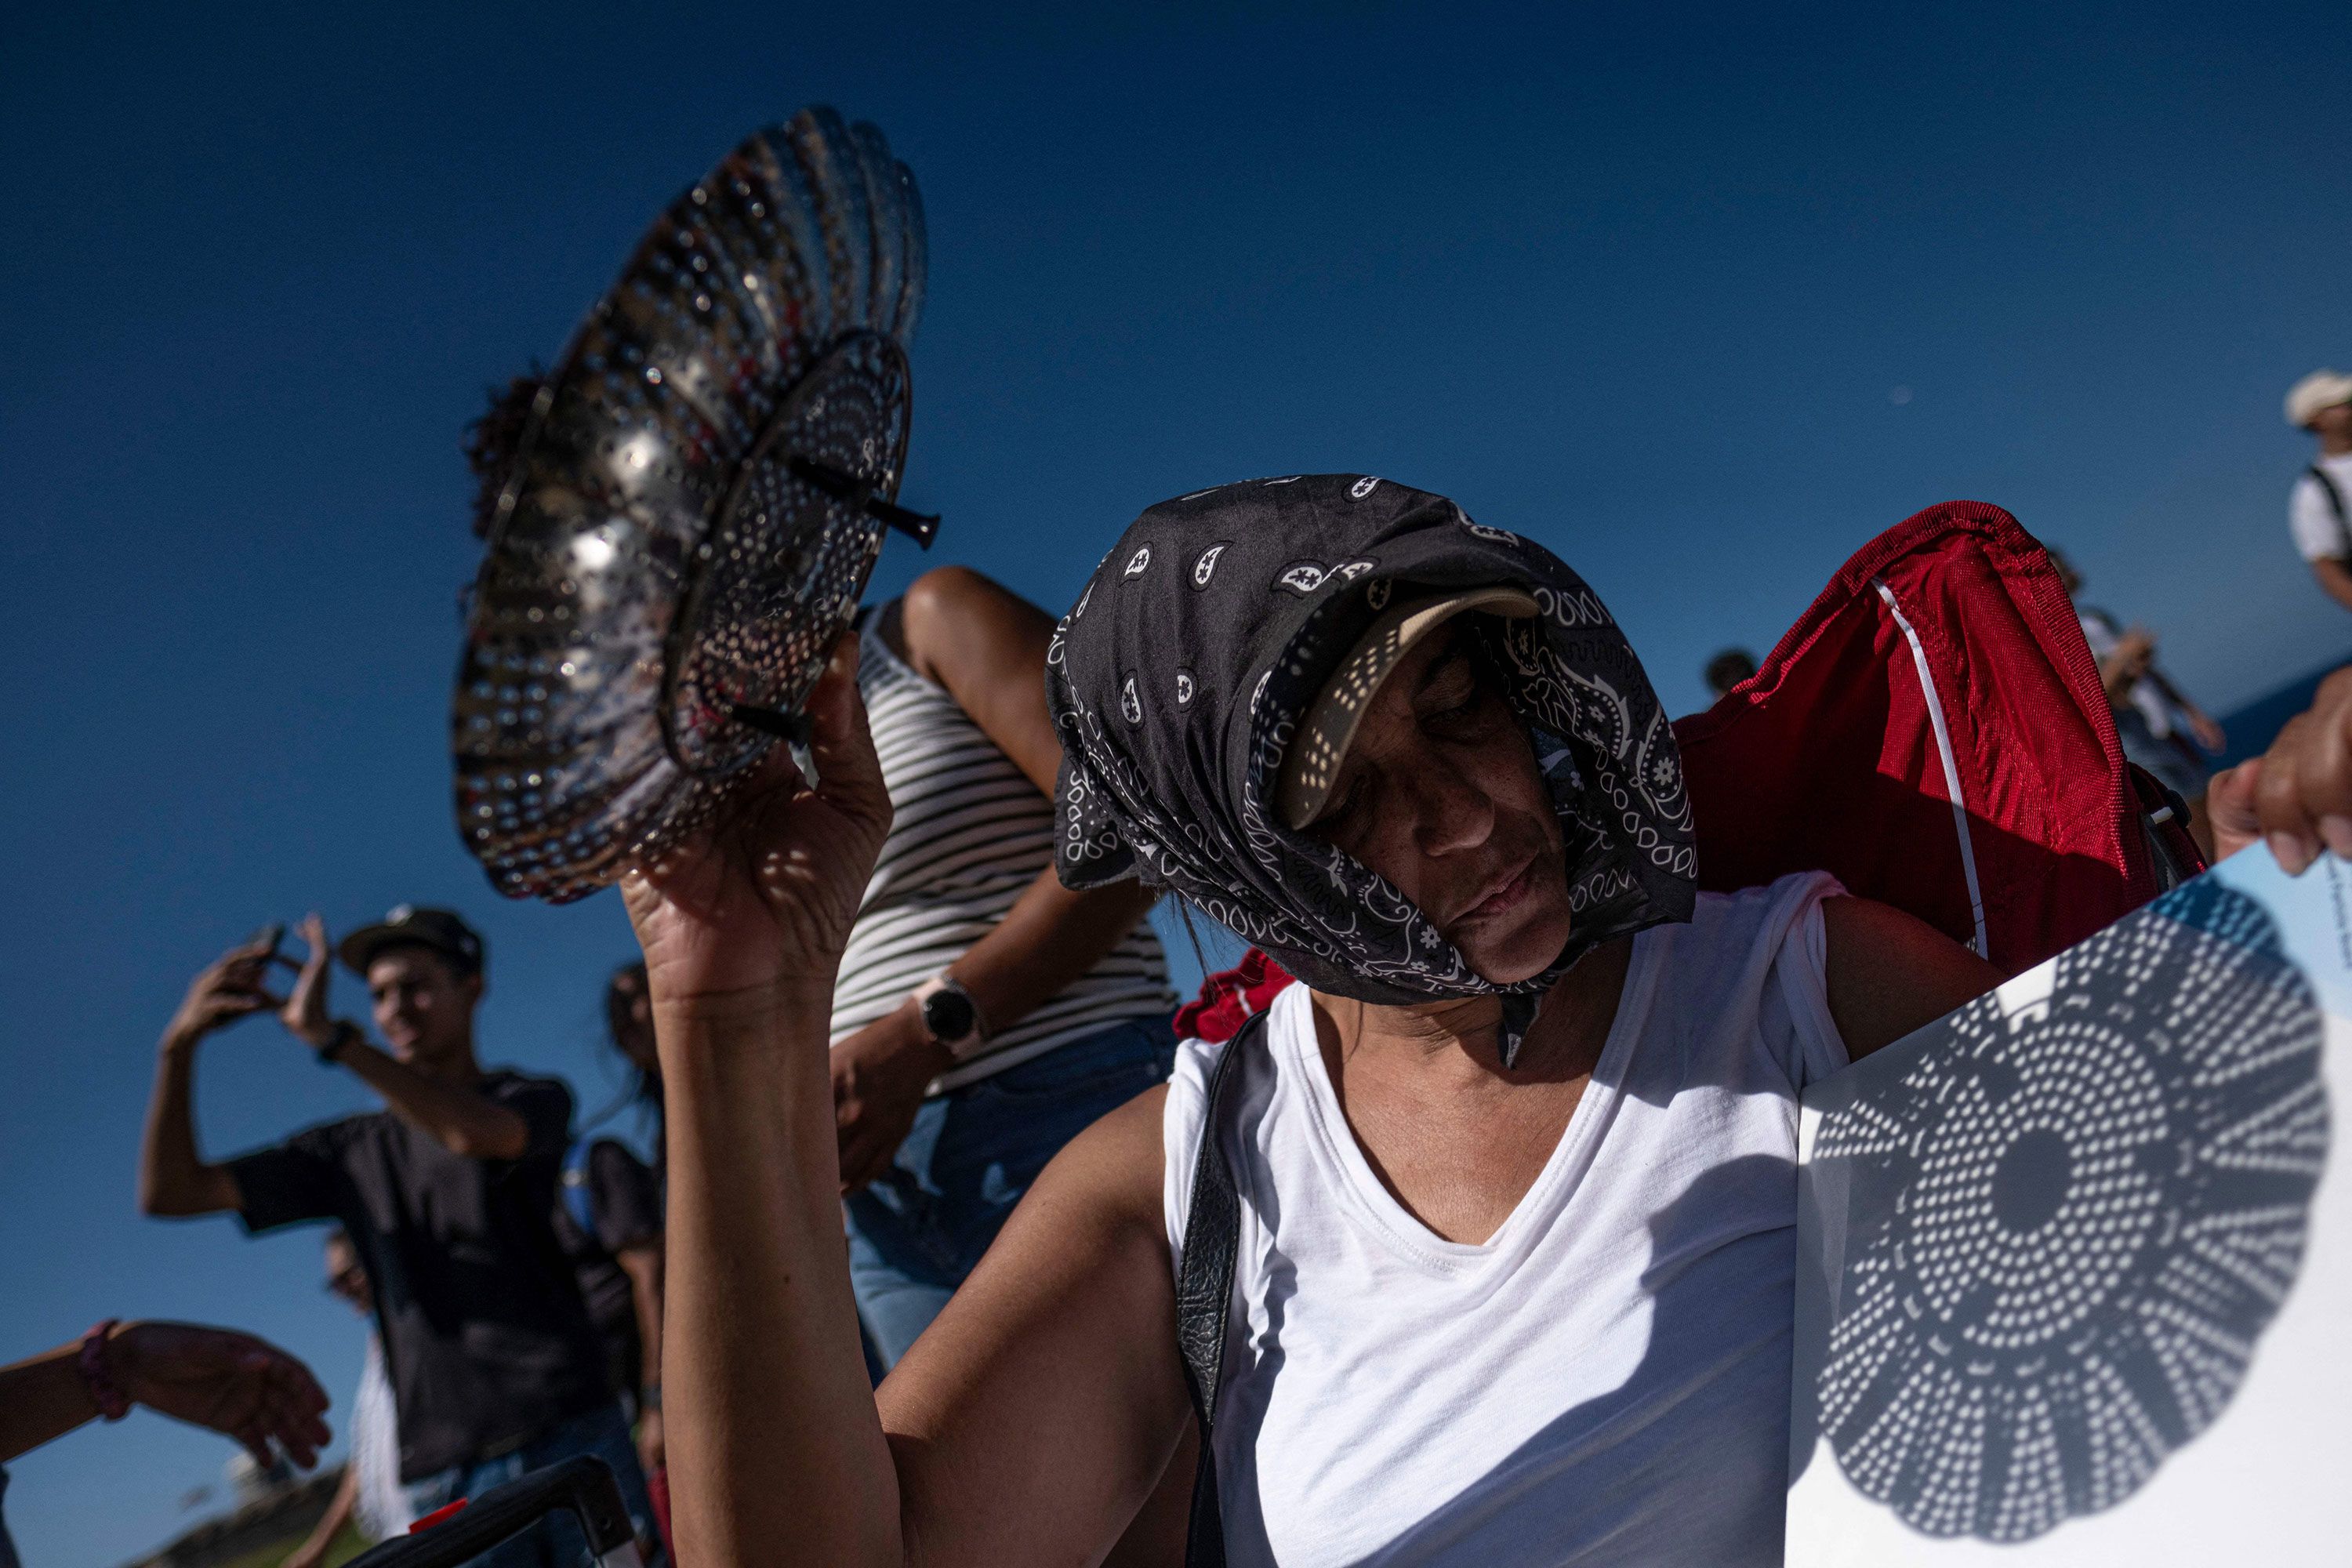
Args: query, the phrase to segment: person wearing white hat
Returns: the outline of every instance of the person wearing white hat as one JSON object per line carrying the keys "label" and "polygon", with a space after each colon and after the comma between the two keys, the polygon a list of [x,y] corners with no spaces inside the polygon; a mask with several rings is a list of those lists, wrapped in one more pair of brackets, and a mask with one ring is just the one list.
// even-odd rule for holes
{"label": "person wearing white hat", "polygon": [[2295,543],[2325,592],[2344,607],[2352,608],[2352,375],[2324,368],[2299,380],[2285,397],[2285,413],[2290,425],[2311,431],[2318,439],[2320,453],[2295,483],[2290,500],[2290,525]]}

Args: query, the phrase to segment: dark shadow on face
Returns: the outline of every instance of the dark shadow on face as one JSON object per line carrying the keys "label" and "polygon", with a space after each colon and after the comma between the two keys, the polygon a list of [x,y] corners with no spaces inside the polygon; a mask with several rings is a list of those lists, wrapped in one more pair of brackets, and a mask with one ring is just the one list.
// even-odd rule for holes
{"label": "dark shadow on face", "polygon": [[383,951],[368,964],[366,977],[375,1022],[395,1058],[404,1062],[428,1066],[461,1058],[472,1047],[472,1013],[484,989],[480,976],[463,973],[442,953],[418,945],[405,945]]}
{"label": "dark shadow on face", "polygon": [[1430,920],[1485,980],[1503,985],[1528,978],[1550,966],[1569,941],[1571,921],[1562,836],[1549,790],[1539,775],[1528,731],[1456,623],[1424,639],[1391,672],[1361,718],[1321,814],[1306,829],[1388,879]]}
{"label": "dark shadow on face", "polygon": [[658,1077],[659,1066],[653,1026],[649,990],[645,967],[642,963],[624,966],[614,973],[608,984],[605,1005],[609,1037],[615,1049],[642,1072]]}
{"label": "dark shadow on face", "polygon": [[369,1280],[355,1247],[347,1234],[339,1230],[330,1236],[325,1245],[326,1286],[330,1292],[343,1300],[363,1317],[373,1314],[373,1300]]}

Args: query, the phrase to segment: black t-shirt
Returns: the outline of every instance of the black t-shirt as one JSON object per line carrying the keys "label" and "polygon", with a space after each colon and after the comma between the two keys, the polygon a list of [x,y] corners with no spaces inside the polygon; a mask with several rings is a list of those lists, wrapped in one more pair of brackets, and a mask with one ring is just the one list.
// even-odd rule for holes
{"label": "black t-shirt", "polygon": [[575,1217],[577,1206],[568,1193],[556,1209],[555,1230],[559,1244],[573,1267],[593,1322],[606,1348],[607,1362],[616,1385],[633,1390],[642,1379],[641,1350],[632,1283],[615,1258],[631,1247],[659,1243],[663,1226],[662,1198],[654,1173],[624,1144],[614,1139],[598,1139],[588,1147],[583,1173],[592,1232],[583,1232]]}
{"label": "black t-shirt", "polygon": [[562,1082],[500,1070],[486,1074],[478,1092],[521,1115],[530,1128],[526,1152],[512,1162],[466,1159],[389,1112],[356,1116],[311,1129],[229,1163],[240,1194],[240,1218],[252,1234],[306,1220],[338,1219],[352,1235],[373,1289],[397,1417],[402,1479],[408,1482],[503,1450],[610,1399],[602,1351],[573,1276],[554,1236],[553,1213],[572,1099]]}

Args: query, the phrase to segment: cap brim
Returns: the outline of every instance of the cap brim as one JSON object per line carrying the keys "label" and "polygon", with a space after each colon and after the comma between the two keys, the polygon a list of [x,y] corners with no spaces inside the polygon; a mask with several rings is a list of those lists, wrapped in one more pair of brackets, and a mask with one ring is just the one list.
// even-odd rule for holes
{"label": "cap brim", "polygon": [[348,969],[363,975],[373,958],[382,949],[394,942],[404,942],[431,948],[436,944],[422,940],[414,930],[382,923],[358,929],[347,934],[338,945],[338,955]]}
{"label": "cap brim", "polygon": [[1511,618],[1530,618],[1540,611],[1527,589],[1498,584],[1393,607],[1378,617],[1339,666],[1302,721],[1284,763],[1276,803],[1285,823],[1294,830],[1306,826],[1322,810],[1348,748],[1379,689],[1412,647],[1453,617],[1474,610]]}
{"label": "cap brim", "polygon": [[436,939],[414,926],[381,922],[352,931],[337,945],[337,955],[349,970],[363,977],[375,958],[390,948],[400,946],[418,947],[439,953],[463,971],[471,973],[477,966],[475,961],[451,944]]}

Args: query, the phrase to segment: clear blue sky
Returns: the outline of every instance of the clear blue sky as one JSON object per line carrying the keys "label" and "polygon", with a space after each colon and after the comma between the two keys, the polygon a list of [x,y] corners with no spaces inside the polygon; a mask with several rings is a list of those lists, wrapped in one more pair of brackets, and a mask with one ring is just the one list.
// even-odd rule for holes
{"label": "clear blue sky", "polygon": [[[1920,507],[1956,496],[1998,501],[2078,558],[2100,603],[2158,627],[2174,673],[2218,711],[2352,645],[2352,619],[2322,601],[2287,544],[2283,499],[2306,449],[2278,414],[2285,386],[2322,362],[2352,367],[2346,29],[2341,5],[1086,6],[968,19],[969,6],[748,5],[732,11],[582,5],[420,8],[394,22],[345,7],[44,7],[14,16],[0,62],[1,830],[16,891],[1,912],[0,1360],[53,1343],[104,1314],[165,1314],[252,1326],[305,1354],[346,1404],[361,1345],[352,1320],[319,1290],[315,1233],[246,1242],[226,1219],[172,1226],[134,1215],[131,1174],[154,1038],[191,972],[254,925],[320,907],[339,929],[403,899],[459,905],[490,938],[488,1057],[564,1074],[599,1100],[594,987],[628,940],[610,897],[560,910],[499,901],[453,836],[443,742],[458,588],[474,562],[457,437],[488,382],[557,351],[656,210],[751,128],[818,99],[880,122],[923,186],[933,256],[907,500],[947,515],[941,548],[1057,610],[1124,522],[1155,499],[1253,473],[1364,469],[1454,494],[1483,519],[1540,537],[1586,573],[1629,628],[1674,709],[1698,706],[1700,662],[1727,641],[1768,647],[1852,548]],[[104,1568],[168,1534],[182,1491],[219,1476],[226,1445],[145,1415],[74,1436],[17,1465],[7,1511],[35,1568]],[[213,1043],[199,1084],[205,1146],[224,1154],[367,1102],[260,1021]],[[902,584],[918,557],[894,542],[877,586]]]}

